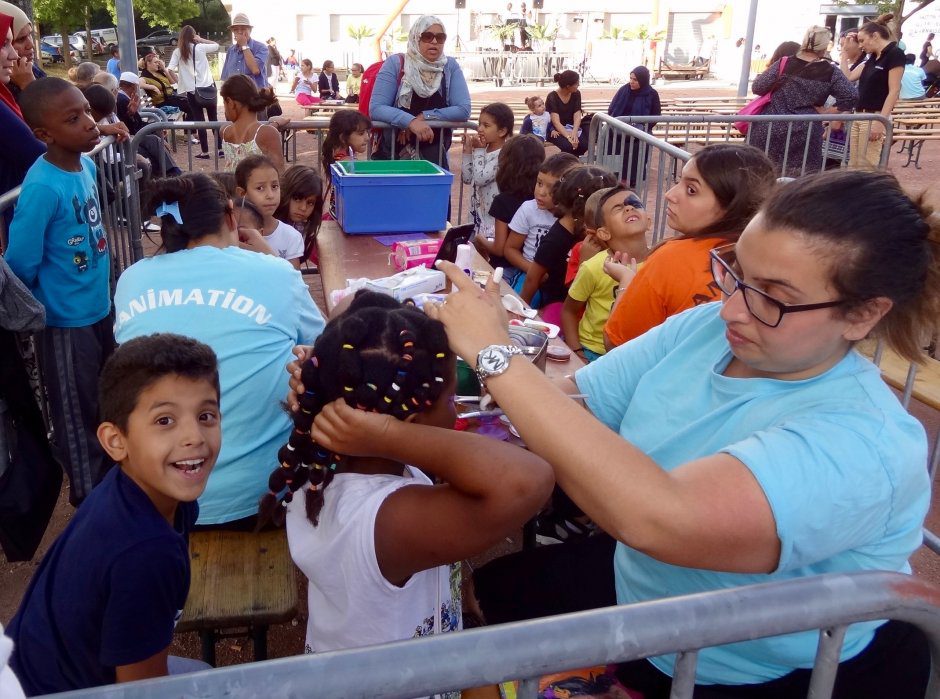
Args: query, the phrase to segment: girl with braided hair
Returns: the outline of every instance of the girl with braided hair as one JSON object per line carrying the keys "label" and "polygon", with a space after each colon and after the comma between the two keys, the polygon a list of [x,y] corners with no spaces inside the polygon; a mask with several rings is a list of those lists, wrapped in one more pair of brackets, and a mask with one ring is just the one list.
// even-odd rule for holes
{"label": "girl with braided hair", "polygon": [[[262,501],[261,516],[285,517],[292,559],[309,579],[306,652],[317,652],[382,643],[461,628],[458,562],[485,551],[521,526],[547,499],[554,483],[547,462],[518,447],[470,433],[454,431],[453,391],[456,383],[455,361],[442,326],[412,306],[372,292],[359,292],[345,312],[330,321],[302,365],[299,410],[294,412],[294,432],[279,454],[280,467],[269,478],[269,492]],[[281,508],[277,494],[286,489]],[[434,485],[423,470],[439,479]]]}

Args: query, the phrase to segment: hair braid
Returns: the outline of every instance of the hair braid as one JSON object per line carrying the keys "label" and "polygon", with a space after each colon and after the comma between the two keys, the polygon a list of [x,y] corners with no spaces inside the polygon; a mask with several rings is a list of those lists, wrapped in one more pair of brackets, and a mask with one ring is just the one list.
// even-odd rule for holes
{"label": "hair braid", "polygon": [[306,512],[310,522],[317,525],[325,491],[343,458],[312,441],[311,428],[316,417],[326,404],[341,397],[352,407],[390,415],[401,420],[427,410],[440,398],[445,386],[451,355],[443,325],[429,318],[411,304],[402,304],[387,296],[360,291],[346,312],[329,323],[315,343],[313,355],[301,368],[301,378],[306,392],[297,398],[301,408],[293,416],[294,428],[287,442],[278,453],[279,467],[269,476],[269,491],[262,500],[259,521],[283,520],[284,508],[278,506],[278,493],[287,490],[280,503],[291,503],[293,493],[307,483]]}

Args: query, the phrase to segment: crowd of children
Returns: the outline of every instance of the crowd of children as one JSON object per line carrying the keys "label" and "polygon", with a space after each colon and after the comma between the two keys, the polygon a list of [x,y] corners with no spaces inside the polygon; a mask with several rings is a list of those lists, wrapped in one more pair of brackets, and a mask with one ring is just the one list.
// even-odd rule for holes
{"label": "crowd of children", "polygon": [[[335,162],[367,158],[372,122],[356,109],[340,110],[332,115],[318,168],[299,163],[285,170],[279,137],[257,119],[272,97],[236,75],[221,89],[228,119],[220,139],[231,173],[155,179],[145,211],[161,221],[162,254],[140,261],[124,272],[110,301],[111,266],[94,161],[84,155],[99,142],[98,121],[112,115],[115,100],[103,86],[81,90],[56,77],[36,80],[20,96],[23,117],[47,148],[26,177],[10,230],[5,261],[46,308],[47,328],[39,334],[39,354],[57,442],[78,512],[47,553],[7,631],[15,643],[11,665],[29,694],[75,689],[202,669],[167,653],[189,586],[188,532],[197,524],[243,528],[285,523],[291,555],[308,580],[307,652],[324,652],[462,629],[460,562],[488,550],[538,513],[551,496],[557,541],[592,531],[586,517],[554,483],[552,467],[542,457],[511,444],[453,429],[457,358],[444,323],[388,296],[362,291],[340,306],[325,326],[297,269],[315,258],[320,222],[335,215],[330,170]],[[518,136],[510,107],[496,102],[481,109],[477,134],[465,137],[462,179],[472,187],[470,203],[476,246],[545,320],[559,324],[568,347],[587,363],[686,309],[737,293],[713,281],[715,247],[736,241],[773,187],[773,165],[754,147],[729,144],[707,145],[685,164],[677,184],[666,194],[668,223],[678,236],[650,250],[647,202],[604,168],[583,164],[570,152],[545,156],[546,105],[535,97]],[[297,393],[289,414],[280,408],[288,379],[283,370],[297,344],[292,387]],[[294,82],[300,104],[315,91],[307,60]],[[319,75],[321,97],[339,93],[331,61]]]}

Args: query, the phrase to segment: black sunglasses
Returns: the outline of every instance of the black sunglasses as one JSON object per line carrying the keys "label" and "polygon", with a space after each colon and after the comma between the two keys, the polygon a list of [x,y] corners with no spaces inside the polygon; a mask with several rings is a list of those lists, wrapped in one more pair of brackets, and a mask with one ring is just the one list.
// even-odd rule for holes
{"label": "black sunglasses", "polygon": [[741,290],[745,304],[750,314],[757,320],[768,327],[775,328],[780,324],[785,314],[834,307],[845,304],[844,299],[810,304],[786,304],[751,286],[741,280],[732,268],[735,261],[734,244],[716,247],[710,251],[712,276],[715,282],[724,294],[728,297]]}
{"label": "black sunglasses", "polygon": [[419,37],[420,41],[427,43],[435,43],[442,44],[446,42],[447,34],[442,32],[438,33],[430,32],[422,32]]}

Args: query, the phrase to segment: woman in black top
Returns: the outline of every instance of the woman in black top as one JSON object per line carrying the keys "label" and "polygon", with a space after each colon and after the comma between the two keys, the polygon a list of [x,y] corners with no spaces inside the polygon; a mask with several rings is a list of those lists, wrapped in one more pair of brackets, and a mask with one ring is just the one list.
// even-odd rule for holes
{"label": "woman in black top", "polygon": [[338,77],[334,71],[334,63],[330,60],[326,60],[322,66],[322,70],[319,76],[319,92],[321,99],[326,100],[339,99],[339,84]]}
{"label": "woman in black top", "polygon": [[[859,46],[869,55],[865,62],[853,70],[849,70],[847,57],[843,56],[840,66],[849,79],[858,81],[858,101],[855,111],[882,115],[889,118],[900,94],[900,87],[906,61],[904,53],[893,39],[887,24],[894,17],[890,12],[861,27],[858,33]],[[882,147],[885,137],[885,126],[880,122],[852,122],[849,167],[877,167],[880,162]]]}
{"label": "woman in black top", "polygon": [[551,117],[551,128],[548,135],[548,141],[563,151],[579,156],[587,152],[588,129],[581,129],[583,114],[581,110],[581,95],[579,91],[580,75],[571,69],[554,74],[554,81],[558,84],[558,88],[549,94],[545,101],[545,106]]}

